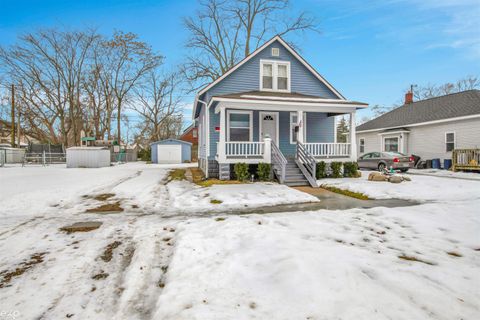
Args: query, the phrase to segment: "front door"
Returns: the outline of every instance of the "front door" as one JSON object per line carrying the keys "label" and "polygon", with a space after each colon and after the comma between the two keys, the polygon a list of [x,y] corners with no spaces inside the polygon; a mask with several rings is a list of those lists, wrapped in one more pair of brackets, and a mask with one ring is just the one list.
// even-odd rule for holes
{"label": "front door", "polygon": [[260,134],[262,141],[265,137],[269,136],[272,140],[274,142],[278,145],[277,137],[278,133],[277,131],[278,125],[277,127],[278,119],[278,113],[274,112],[261,112],[260,115],[261,123],[260,130],[261,130]]}

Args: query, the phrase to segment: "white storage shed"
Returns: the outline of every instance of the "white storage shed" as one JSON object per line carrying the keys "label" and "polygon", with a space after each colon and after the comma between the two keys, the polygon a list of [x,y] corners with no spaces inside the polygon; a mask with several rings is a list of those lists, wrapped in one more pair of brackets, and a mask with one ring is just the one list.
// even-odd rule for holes
{"label": "white storage shed", "polygon": [[171,164],[187,162],[191,162],[191,150],[192,144],[188,142],[180,140],[174,139],[169,139],[165,140],[159,141],[151,143],[151,159],[152,163],[167,164]]}
{"label": "white storage shed", "polygon": [[71,147],[66,150],[66,158],[67,168],[95,168],[106,167],[110,166],[110,149],[103,147]]}

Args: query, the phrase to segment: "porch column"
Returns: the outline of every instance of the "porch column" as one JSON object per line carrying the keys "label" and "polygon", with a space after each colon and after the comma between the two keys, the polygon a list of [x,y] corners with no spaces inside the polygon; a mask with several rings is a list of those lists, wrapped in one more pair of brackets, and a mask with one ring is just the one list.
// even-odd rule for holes
{"label": "porch column", "polygon": [[303,122],[303,111],[299,111],[301,110],[297,111],[297,123],[299,127],[299,130],[297,134],[297,141],[298,141],[303,144],[304,142],[304,138],[305,134],[304,131],[305,125]]}
{"label": "porch column", "polygon": [[350,146],[351,154],[350,156],[352,161],[357,161],[357,153],[356,134],[356,122],[355,117],[356,115],[356,111],[354,111],[350,113]]}
{"label": "porch column", "polygon": [[225,161],[226,159],[225,153],[226,131],[225,108],[223,107],[221,108],[220,109],[220,127],[219,142],[217,148],[218,148],[217,152],[218,156],[218,162],[221,163]]}
{"label": "porch column", "polygon": [[271,163],[271,138],[267,137],[266,139],[265,137],[263,141],[264,143],[263,158],[265,163]]}

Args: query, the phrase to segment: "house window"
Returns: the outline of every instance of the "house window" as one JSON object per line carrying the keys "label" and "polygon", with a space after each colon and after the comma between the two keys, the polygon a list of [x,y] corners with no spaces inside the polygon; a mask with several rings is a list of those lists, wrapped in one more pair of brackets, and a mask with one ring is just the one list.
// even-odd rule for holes
{"label": "house window", "polygon": [[359,143],[360,153],[364,153],[365,151],[365,140],[366,139],[362,138],[359,141]]}
{"label": "house window", "polygon": [[263,72],[262,79],[262,89],[273,89],[273,64],[263,64],[262,68]]}
{"label": "house window", "polygon": [[252,141],[252,114],[248,111],[244,112],[236,111],[228,111],[228,141]]}
{"label": "house window", "polygon": [[298,123],[297,120],[297,114],[296,112],[292,112],[291,114],[290,112],[290,142],[291,144],[295,144],[297,141],[297,134],[295,131],[295,129]]}
{"label": "house window", "polygon": [[279,48],[272,48],[271,52],[272,56],[278,57],[280,54]]}
{"label": "house window", "polygon": [[455,132],[449,132],[445,133],[445,138],[446,152],[450,152],[454,150],[455,148]]}
{"label": "house window", "polygon": [[263,90],[278,91],[282,91],[286,92],[290,91],[290,62],[272,61],[261,61],[261,69],[260,89]]}
{"label": "house window", "polygon": [[397,137],[392,137],[390,138],[384,138],[384,151],[387,152],[399,152],[399,138]]}

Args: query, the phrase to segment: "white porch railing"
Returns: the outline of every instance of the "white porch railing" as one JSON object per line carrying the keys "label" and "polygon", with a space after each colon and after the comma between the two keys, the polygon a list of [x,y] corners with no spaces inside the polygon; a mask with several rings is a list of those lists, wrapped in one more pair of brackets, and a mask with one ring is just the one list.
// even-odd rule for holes
{"label": "white porch railing", "polygon": [[327,158],[332,157],[350,157],[351,153],[351,143],[304,143],[306,150],[315,157],[323,157]]}
{"label": "white porch railing", "polygon": [[264,152],[264,142],[225,142],[225,155],[228,157],[262,157]]}

